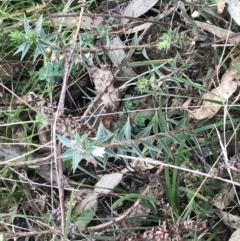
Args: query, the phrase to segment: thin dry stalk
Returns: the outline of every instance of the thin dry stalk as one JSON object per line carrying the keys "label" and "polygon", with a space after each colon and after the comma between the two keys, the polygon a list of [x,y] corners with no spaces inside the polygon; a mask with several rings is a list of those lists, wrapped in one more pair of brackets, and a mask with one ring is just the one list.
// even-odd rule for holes
{"label": "thin dry stalk", "polygon": [[[58,118],[63,110],[65,97],[66,95],[67,84],[70,73],[71,68],[70,67],[73,54],[74,53],[77,40],[81,25],[82,17],[85,10],[86,5],[85,1],[83,5],[80,12],[78,24],[73,43],[71,47],[70,53],[67,55],[64,42],[63,41],[60,35],[58,35],[61,44],[64,51],[65,58],[64,71],[63,82],[62,89],[58,106],[54,120],[53,127],[53,131],[52,135],[53,141],[54,158],[58,168],[57,177],[58,175],[59,194],[60,198],[61,216],[61,228],[62,234],[64,234],[65,226],[65,222],[64,201],[64,185],[62,184],[63,176],[63,169],[62,160],[59,158],[61,150],[60,149],[60,144],[59,147],[59,152],[57,149],[57,141],[56,132],[57,122]],[[54,27],[55,25],[51,15],[44,0],[42,0],[42,2],[46,9],[48,15],[53,26]]]}

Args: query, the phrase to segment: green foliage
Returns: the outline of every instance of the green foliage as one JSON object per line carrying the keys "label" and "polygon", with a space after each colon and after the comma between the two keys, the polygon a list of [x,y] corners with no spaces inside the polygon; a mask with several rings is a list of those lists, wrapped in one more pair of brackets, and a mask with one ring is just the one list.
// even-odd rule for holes
{"label": "green foliage", "polygon": [[92,220],[95,215],[95,211],[93,210],[87,210],[83,212],[76,220],[77,221],[75,221],[78,228],[85,228],[90,221]]}
{"label": "green foliage", "polygon": [[126,200],[134,202],[139,198],[146,201],[156,204],[158,203],[158,200],[148,195],[144,195],[136,193],[130,193],[132,194],[128,194],[120,198],[115,202],[112,204],[111,208],[114,209],[119,205],[123,203],[122,202]]}
{"label": "green foliage", "polygon": [[68,148],[68,150],[61,155],[61,158],[66,159],[72,159],[72,168],[74,172],[75,172],[81,160],[85,159],[93,164],[96,164],[96,157],[103,157],[103,156],[105,152],[104,148],[96,146],[97,141],[90,141],[87,135],[84,135],[80,137],[78,133],[76,133],[75,137],[76,138],[72,140],[67,138],[63,136],[58,136],[58,137],[60,141],[64,146]]}
{"label": "green foliage", "polygon": [[0,170],[1,179],[4,180],[4,179],[13,180],[8,184],[7,188],[0,188],[0,204],[1,202],[0,213],[1,213],[0,217],[2,220],[2,215],[7,213],[6,210],[8,210],[8,207],[14,207],[16,204],[15,200],[17,200],[21,198],[24,198],[24,193],[22,188],[21,185],[18,184],[18,182],[14,181],[12,172],[11,171],[8,167],[5,167]]}
{"label": "green foliage", "polygon": [[132,96],[129,94],[127,94],[123,97],[128,100],[125,102],[125,107],[126,109],[132,111],[130,110],[135,110],[138,105],[140,102],[140,100],[138,99],[131,99]]}
{"label": "green foliage", "polygon": [[37,123],[39,124],[39,130],[41,130],[48,127],[49,124],[48,123],[45,118],[42,117],[44,116],[37,114],[35,118]]}
{"label": "green foliage", "polygon": [[238,62],[237,63],[236,59],[234,59],[231,55],[232,64],[237,71],[239,75],[240,73],[240,66]]}
{"label": "green foliage", "polygon": [[144,91],[149,89],[150,87],[150,82],[147,78],[143,77],[139,79],[137,85],[137,90],[141,92],[145,92]]}
{"label": "green foliage", "polygon": [[181,49],[182,48],[186,45],[185,41],[186,37],[184,32],[180,32],[178,27],[175,29],[169,29],[167,33],[165,33],[160,37],[161,41],[157,44],[157,49],[160,50],[164,50],[167,52],[169,51],[170,47],[174,46]]}
{"label": "green foliage", "polygon": [[154,75],[153,75],[149,78],[143,77],[139,78],[137,83],[136,88],[140,93],[145,93],[150,89],[154,91],[157,91],[159,89],[157,83],[156,84],[156,79]]}
{"label": "green foliage", "polygon": [[133,131],[134,133],[138,133],[142,128],[145,128],[146,122],[150,117],[150,116],[145,114],[141,112],[138,112],[133,121],[132,124]]}
{"label": "green foliage", "polygon": [[21,44],[27,41],[27,37],[20,31],[18,30],[16,30],[10,33],[10,40],[16,42],[17,44]]}
{"label": "green foliage", "polygon": [[30,49],[33,44],[34,51],[34,55],[33,60],[35,61],[40,54],[45,55],[46,53],[45,48],[50,47],[57,47],[51,42],[50,41],[56,37],[57,33],[52,33],[47,35],[44,31],[42,24],[43,24],[43,20],[42,16],[39,18],[35,26],[34,30],[31,29],[28,21],[25,14],[24,15],[24,29],[25,33],[20,32],[19,30],[13,31],[10,35],[11,40],[21,44],[18,48],[15,54],[22,53],[21,60],[25,57],[27,53]]}
{"label": "green foliage", "polygon": [[40,68],[39,73],[39,80],[44,80],[51,86],[53,86],[55,82],[56,81],[63,77],[63,73],[62,66],[60,62],[47,62],[44,66]]}
{"label": "green foliage", "polygon": [[[201,175],[187,175],[193,170],[208,173],[210,166],[221,156],[217,149],[218,137],[214,134],[215,128],[222,130],[230,128],[239,130],[238,106],[231,106],[231,110],[237,111],[225,121],[220,112],[213,124],[207,120],[197,121],[192,121],[180,104],[180,109],[172,109],[171,101],[179,99],[183,101],[189,97],[185,90],[191,91],[191,99],[199,104],[199,94],[205,93],[209,91],[206,87],[213,75],[215,62],[219,60],[220,50],[214,50],[214,58],[206,65],[202,65],[203,69],[207,67],[209,71],[201,81],[189,77],[188,69],[193,65],[202,63],[202,48],[197,45],[193,52],[187,52],[189,45],[185,34],[190,30],[198,37],[198,41],[204,42],[209,37],[200,33],[190,16],[188,17],[193,27],[186,26],[183,22],[182,27],[160,31],[157,48],[161,52],[160,59],[152,60],[148,57],[148,49],[135,48],[139,44],[140,34],[137,32],[128,37],[129,50],[124,49],[130,56],[138,52],[148,60],[128,63],[128,68],[136,68],[143,67],[149,73],[141,75],[138,79],[132,78],[130,85],[134,86],[134,97],[144,93],[154,96],[159,102],[153,106],[159,110],[147,115],[139,107],[141,103],[141,98],[135,99],[130,95],[124,95],[128,99],[124,104],[128,112],[137,116],[131,115],[126,122],[116,123],[117,129],[109,130],[100,122],[95,139],[76,133],[74,138],[58,137],[64,148],[61,157],[65,160],[63,164],[65,169],[71,168],[74,172],[78,169],[87,174],[94,180],[98,180],[98,164],[104,167],[106,173],[110,172],[115,160],[125,162],[126,167],[130,169],[129,164],[133,159],[140,164],[139,171],[145,174],[144,170],[152,168],[156,164],[158,168],[161,163],[167,165],[161,175],[161,185],[165,191],[164,198],[166,205],[170,205],[171,213],[165,216],[159,206],[162,200],[157,197],[134,192],[115,194],[111,196],[113,205],[107,203],[111,209],[126,208],[122,204],[135,202],[139,197],[142,201],[140,204],[150,208],[152,213],[143,214],[144,222],[149,221],[152,226],[156,224],[156,228],[164,219],[168,222],[185,221],[189,217],[207,220],[209,216],[213,216],[211,201],[216,191],[212,186],[218,186],[219,182],[210,178],[205,184]],[[44,21],[41,13],[31,14],[20,7],[34,5],[29,1],[18,1],[17,13],[19,17],[11,17],[9,23],[18,21],[23,24],[8,34],[2,33],[11,37],[9,43],[1,42],[2,50],[12,57],[12,50],[17,54],[21,53],[21,61],[33,60],[38,68],[27,70],[31,77],[22,87],[21,96],[30,90],[39,93],[45,98],[45,89],[49,89],[57,99],[61,85],[54,85],[63,75],[64,59],[60,61],[60,56],[62,52],[58,38],[48,20]],[[95,28],[81,30],[76,43],[75,52],[69,64],[71,71],[71,79],[77,79],[88,64],[94,65],[108,62],[104,51],[94,52],[102,45],[111,46],[111,33],[118,24],[117,18],[109,18]],[[8,127],[4,129],[4,125],[20,123],[23,127],[23,131],[17,131],[16,135],[31,145],[36,139],[36,132],[42,131],[49,126],[46,117],[39,114],[35,115],[24,105],[19,105],[9,110],[1,109],[1,136],[8,140],[12,137],[12,130]],[[4,167],[0,172],[3,181],[0,190],[0,203],[7,206],[6,210],[11,211],[10,207],[16,207],[19,200],[32,202],[25,189],[14,179],[17,170]],[[64,233],[66,237],[73,235],[70,229],[72,220],[78,228],[86,228],[83,234],[84,238],[96,239],[94,233],[88,232],[87,227],[90,221],[97,220],[93,217],[99,213],[94,209],[83,212],[79,217],[75,216],[73,191],[66,215],[66,223]],[[62,37],[67,53],[71,49],[73,38],[72,29],[77,26],[64,26],[60,23],[59,33]],[[184,17],[201,7],[203,1],[194,1],[195,4],[189,4],[185,0],[186,13],[179,8]],[[213,155],[202,158],[203,163],[193,160],[193,153],[200,153],[204,147],[211,151]],[[0,21],[4,26],[8,10],[6,6],[12,1],[5,1],[0,11],[3,17]],[[216,236],[222,230],[218,228],[209,234],[208,239],[202,236],[201,240],[218,240]],[[57,226],[52,215],[40,216],[48,225]],[[91,168],[80,166],[83,159],[95,165],[97,174]],[[183,240],[199,240],[196,233],[189,232]],[[87,4],[93,8],[99,5],[98,1],[89,0]],[[64,6],[55,6],[49,10],[64,12]],[[117,80],[129,81],[129,76],[116,76]],[[239,65],[232,56],[232,63],[239,72]],[[119,45],[124,45],[122,36],[117,36]],[[77,4],[71,11],[78,12],[81,5]],[[22,123],[26,118],[31,118],[31,124]],[[24,15],[23,20],[18,12],[26,12],[28,18]],[[31,225],[25,214],[26,221],[31,232]],[[108,237],[101,237],[96,240],[108,240]],[[5,209],[0,206],[0,210],[4,215]],[[170,26],[181,26],[174,23]],[[225,63],[225,71],[229,64]],[[206,6],[211,1],[205,1]],[[121,68],[124,63],[118,63]],[[128,179],[133,174],[129,172]],[[74,64],[77,59],[79,64]],[[99,223],[104,220],[99,218]],[[138,229],[135,225],[132,229]],[[56,56],[53,61],[52,55]],[[172,4],[178,3],[174,0]]]}
{"label": "green foliage", "polygon": [[165,32],[161,38],[162,38],[162,41],[158,43],[157,48],[159,50],[167,50],[165,51],[169,50],[169,49],[171,45],[171,37],[166,33]]}

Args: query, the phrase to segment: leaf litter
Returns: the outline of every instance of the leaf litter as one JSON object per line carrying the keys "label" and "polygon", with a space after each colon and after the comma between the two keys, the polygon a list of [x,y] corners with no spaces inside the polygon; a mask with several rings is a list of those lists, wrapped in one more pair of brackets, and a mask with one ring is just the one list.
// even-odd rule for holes
{"label": "leaf litter", "polygon": [[[146,22],[121,31],[126,39],[119,35],[106,35],[105,42],[97,41],[98,46],[102,47],[102,54],[106,55],[111,64],[107,66],[103,65],[104,59],[92,66],[93,61],[89,61],[86,67],[89,77],[95,87],[93,91],[98,98],[93,105],[89,104],[89,112],[79,116],[72,121],[73,117],[68,117],[58,126],[67,137],[71,136],[76,124],[80,125],[79,129],[85,134],[91,129],[93,138],[101,121],[108,131],[104,130],[109,136],[106,140],[107,144],[123,142],[122,149],[118,154],[125,155],[132,151],[136,159],[132,163],[126,159],[124,164],[115,165],[119,160],[115,159],[103,164],[93,165],[85,163],[86,170],[73,174],[80,175],[84,174],[87,178],[77,179],[84,185],[88,185],[88,189],[76,187],[78,183],[63,175],[62,185],[67,192],[76,193],[76,199],[77,208],[70,199],[65,200],[66,207],[72,206],[74,216],[76,220],[78,231],[72,230],[70,234],[75,238],[76,233],[83,232],[88,228],[93,231],[116,224],[128,230],[134,227],[138,227],[155,223],[148,220],[154,215],[159,224],[143,232],[127,232],[118,236],[116,240],[123,238],[127,240],[184,240],[191,229],[196,233],[206,230],[206,222],[196,216],[203,216],[198,209],[193,210],[198,214],[192,218],[185,213],[183,221],[177,213],[176,205],[173,201],[176,193],[184,207],[189,203],[195,202],[193,195],[193,190],[197,190],[196,176],[188,176],[184,173],[166,169],[163,171],[159,165],[139,165],[138,157],[143,155],[171,163],[173,155],[168,154],[185,145],[181,140],[187,139],[191,145],[195,144],[201,150],[202,141],[202,134],[195,136],[194,129],[188,128],[182,135],[181,130],[190,124],[192,119],[199,120],[217,118],[223,106],[234,100],[239,86],[239,73],[235,66],[226,61],[227,68],[220,68],[221,76],[218,81],[214,81],[213,88],[201,87],[197,91],[193,88],[205,85],[203,78],[208,72],[202,67],[198,69],[191,61],[191,53],[198,50],[197,42],[201,31],[207,31],[217,38],[223,39],[234,34],[226,28],[220,27],[202,20],[199,9],[196,15],[192,14],[188,15],[191,10],[187,3],[180,2],[177,6],[162,5],[157,1],[131,1],[121,8],[121,14],[130,18],[120,18],[120,24],[128,24],[135,21],[131,19],[141,17],[146,14]],[[188,116],[185,123],[180,121],[177,125],[178,132],[174,137],[174,142],[170,141],[170,134],[166,136],[166,132],[172,132],[167,128],[178,121],[179,114],[171,114],[172,122],[164,122],[162,111],[159,118],[145,119],[155,127],[150,131],[156,134],[163,133],[158,139],[151,140],[151,136],[141,133],[141,139],[148,143],[148,148],[143,148],[134,142],[123,127],[124,135],[117,137],[116,126],[123,124],[126,119],[112,114],[124,110],[125,106],[122,100],[125,93],[131,93],[133,98],[128,105],[138,109],[138,102],[134,101],[138,90],[131,87],[131,82],[138,80],[146,90],[151,90],[148,94],[162,93],[153,105],[149,97],[146,105],[139,104],[141,111],[151,115],[152,111],[148,112],[141,106],[148,107],[166,108],[171,107],[175,109],[187,107]],[[38,187],[39,183],[31,181],[32,176],[37,175],[37,181],[46,182],[47,189],[49,184],[58,186],[58,172],[54,167],[51,172],[48,166],[41,165],[39,169],[31,169],[21,180],[27,183],[24,189],[30,189],[29,200],[36,199],[43,200],[40,194],[44,190]],[[236,194],[230,187],[211,201],[220,210],[216,211],[225,225],[238,230],[239,216],[222,211],[228,209]],[[130,55],[135,57],[132,45],[139,44],[143,40],[151,46],[143,47],[141,57],[149,61],[149,67],[134,67],[124,66]],[[177,26],[179,21],[192,30],[183,33],[191,32],[186,38],[187,48],[180,41],[172,48],[176,36],[173,32],[169,31],[166,38],[161,38],[167,31],[163,26],[170,23],[172,27]],[[107,20],[100,16],[95,18],[83,16],[81,26],[83,30],[97,28]],[[228,1],[228,9],[235,22],[239,25],[239,1]],[[156,17],[156,21],[163,20],[159,33],[153,28],[160,25],[147,21],[149,17],[157,8],[163,11]],[[149,56],[154,56],[154,59],[174,59],[173,64],[167,63],[159,70]],[[174,74],[186,75],[195,83],[189,87],[186,80],[176,84]],[[128,197],[128,202],[122,202],[116,209],[111,210],[110,202],[122,199],[121,195]],[[59,24],[67,26],[75,24],[79,17],[69,17]],[[201,98],[202,102],[194,109],[188,106],[194,97]],[[45,198],[36,214],[41,215],[41,211],[50,211]],[[180,63],[193,65],[195,69],[191,73],[179,67]],[[45,114],[46,105],[50,114],[54,114],[48,109],[55,108],[46,101],[38,111]],[[143,128],[137,129],[136,119],[132,118],[130,131],[136,129],[140,133]],[[222,13],[225,7],[224,2],[218,1],[217,12]],[[109,219],[106,223],[101,224],[93,218],[97,216]],[[237,45],[240,37],[236,36],[228,39],[229,43]],[[175,64],[176,48],[184,58],[180,58],[179,62]],[[138,73],[148,73],[151,81],[144,80]],[[201,158],[205,159],[203,169],[209,164],[205,161],[210,155],[203,157],[199,155],[194,162]],[[57,208],[54,218],[58,227],[59,212]],[[178,182],[187,187],[174,190]],[[106,156],[105,147],[100,147],[102,151],[100,157]],[[183,96],[192,98],[183,105]],[[186,156],[182,164],[187,165],[195,165],[186,161]],[[168,175],[172,175],[180,178],[170,180]],[[180,218],[175,220],[168,217],[175,215]],[[150,34],[145,37],[144,30],[149,30]],[[12,153],[23,153],[14,148]],[[9,157],[4,149],[4,160]],[[204,66],[200,58],[195,60]],[[133,141],[132,145],[126,145],[127,141]],[[52,61],[56,61],[59,56],[55,55]],[[143,35],[137,36],[139,31],[143,31]],[[87,125],[82,125],[81,120],[86,121]],[[236,230],[229,240],[233,240]],[[116,50],[107,50],[113,46]],[[58,197],[53,201],[58,204]],[[185,54],[190,56],[185,60]],[[137,51],[142,50],[138,45]],[[48,115],[49,127],[51,122]],[[159,149],[157,156],[154,152]],[[157,38],[150,38],[157,34]],[[91,56],[86,53],[85,58]],[[235,60],[239,64],[239,57]],[[15,221],[6,219],[10,223]],[[102,233],[107,236],[108,231]],[[201,19],[196,21],[190,18]],[[176,95],[180,100],[176,101]],[[184,193],[178,190],[186,190]],[[33,209],[37,206],[32,204]],[[1,226],[2,231],[6,228]],[[183,36],[177,35],[179,39]],[[188,24],[193,24],[192,28]],[[194,26],[198,26],[198,31]],[[116,67],[121,69],[116,71]],[[112,152],[117,150],[112,148]]]}

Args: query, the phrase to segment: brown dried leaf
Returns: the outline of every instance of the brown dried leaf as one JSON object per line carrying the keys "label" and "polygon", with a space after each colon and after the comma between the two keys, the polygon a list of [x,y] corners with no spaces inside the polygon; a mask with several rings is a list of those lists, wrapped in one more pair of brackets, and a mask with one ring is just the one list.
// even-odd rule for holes
{"label": "brown dried leaf", "polygon": [[[18,207],[19,206],[15,205],[8,209],[7,211],[6,209],[6,213],[8,213],[8,215],[3,215],[2,219],[1,217],[0,227],[0,231],[6,231],[6,226],[13,225],[14,225],[14,220],[17,215],[18,211]],[[3,207],[3,201],[1,204],[1,207]],[[7,225],[4,225],[5,224]]]}
{"label": "brown dried leaf", "polygon": [[235,229],[235,233],[234,231],[230,238],[229,241],[239,241],[240,239],[240,229],[237,229],[236,231]]}
{"label": "brown dried leaf", "polygon": [[[125,16],[134,17],[138,17],[144,14],[154,6],[158,1],[159,0],[134,0],[129,2],[127,6],[122,10],[122,15]],[[117,50],[113,50],[108,52],[108,56],[113,64],[113,65],[117,65],[121,64],[124,59],[126,58],[126,54],[123,49],[119,49]],[[122,76],[134,77],[138,75],[133,71],[133,69],[129,67],[128,67],[123,67],[122,70]],[[119,37],[116,37],[111,40],[110,46],[125,46],[122,42]],[[125,24],[129,22],[129,18],[122,18],[121,21],[122,24]]]}
{"label": "brown dried leaf", "polygon": [[96,193],[91,193],[87,195],[84,199],[74,210],[74,216],[78,216],[85,211],[93,209],[97,206],[98,202],[98,200],[97,202],[98,194]]}
{"label": "brown dried leaf", "polygon": [[12,65],[8,64],[1,64],[0,67],[0,75],[3,80],[6,78],[8,79],[12,79],[14,75],[14,67]]}
{"label": "brown dried leaf", "polygon": [[240,1],[238,0],[228,0],[228,10],[231,16],[240,27]]}
{"label": "brown dried leaf", "polygon": [[[211,24],[195,21],[196,25],[201,28],[205,30],[222,39],[226,38],[227,36],[234,35],[235,33],[231,31],[223,29]],[[229,42],[233,44],[239,44],[240,40],[240,36],[236,36],[229,38],[228,41]]]}
{"label": "brown dried leaf", "polygon": [[217,9],[218,13],[220,14],[224,11],[226,0],[218,0]]}
{"label": "brown dried leaf", "polygon": [[[222,102],[223,103],[227,101],[237,89],[237,88],[239,84],[240,76],[235,68],[231,65],[230,67],[223,76],[220,85],[211,91],[211,92],[203,94],[202,98],[204,99]],[[194,118],[198,120],[200,120],[204,118],[211,118],[219,111],[223,104],[219,104],[212,102],[207,101],[203,101],[202,107],[199,108],[194,111],[191,111],[189,116],[190,118]],[[240,63],[240,59],[237,59],[237,62]]]}
{"label": "brown dried leaf", "polygon": [[74,211],[75,214],[79,215],[83,212],[87,210],[94,209],[94,207],[96,207],[98,203],[97,199],[99,195],[104,193],[105,194],[112,192],[112,189],[116,187],[122,180],[123,174],[117,173],[113,173],[111,174],[107,174],[101,177],[99,181],[95,184],[95,187],[93,192],[88,194],[84,199],[78,206]]}
{"label": "brown dried leaf", "polygon": [[103,113],[109,111],[114,112],[118,107],[119,99],[121,99],[120,91],[114,87],[114,80],[113,82],[114,77],[112,72],[110,70],[106,69],[101,69],[94,66],[95,67],[89,67],[88,70],[93,82],[94,82],[95,88],[97,92],[101,92],[104,88],[105,86],[109,86],[106,93],[104,93],[101,99],[104,108],[103,109]]}
{"label": "brown dried leaf", "polygon": [[[154,6],[158,1],[159,0],[132,0],[134,1],[130,1],[129,3],[124,9],[122,14],[123,16],[138,17],[144,14]],[[130,19],[124,18],[121,21],[122,24],[126,24],[129,20]]]}
{"label": "brown dried leaf", "polygon": [[113,188],[114,188],[122,181],[123,175],[124,174],[118,173],[113,173],[111,174],[106,174],[103,176],[101,178],[95,185],[95,187],[94,191],[97,193],[102,193],[106,194],[111,192]]}
{"label": "brown dried leaf", "polygon": [[[94,66],[88,68],[89,75],[91,76],[93,83],[94,81],[95,89],[98,93],[99,92],[107,85],[111,83],[108,82],[112,82],[113,78],[113,75],[111,71],[107,69],[103,68],[102,69]],[[113,88],[113,84],[112,86],[111,84],[109,88]]]}
{"label": "brown dried leaf", "polygon": [[214,207],[215,205],[218,209],[222,210],[226,208],[233,199],[235,195],[235,192],[233,187],[228,186],[226,189],[224,189],[222,193],[216,197],[213,201]]}
{"label": "brown dried leaf", "polygon": [[0,161],[11,162],[12,160],[16,160],[21,159],[21,156],[26,156],[22,159],[25,160],[27,155],[27,150],[21,145],[15,145],[7,143],[0,143]]}
{"label": "brown dried leaf", "polygon": [[[92,29],[100,25],[103,21],[104,20],[103,17],[98,16],[94,17],[82,16],[81,27],[83,29]],[[75,17],[70,16],[68,17],[63,17],[65,18],[59,17],[60,18],[55,18],[55,21],[59,21],[60,20],[62,25],[68,26],[71,25],[77,25],[77,24],[79,20],[79,16]]]}
{"label": "brown dried leaf", "polygon": [[129,29],[124,33],[126,34],[130,34],[141,31],[150,27],[151,25],[152,27],[152,23],[144,23],[142,24],[141,24]]}
{"label": "brown dried leaf", "polygon": [[[53,185],[58,186],[58,182],[57,173],[56,169],[52,169],[52,171],[51,172],[51,167],[48,165],[41,165],[41,167],[35,169],[35,172],[48,182],[51,183],[52,181]],[[64,187],[69,187],[70,179],[63,175],[63,181]]]}
{"label": "brown dried leaf", "polygon": [[232,228],[236,229],[240,229],[240,217],[223,211],[217,210],[215,210],[215,212],[224,223],[226,225]]}
{"label": "brown dried leaf", "polygon": [[[118,49],[116,50],[112,50],[108,52],[108,55],[110,59],[113,64],[113,65],[117,65],[121,64],[124,59],[126,58],[126,54],[124,50],[122,49]],[[122,47],[126,46],[122,42],[119,37],[114,37],[111,41],[111,46]]]}

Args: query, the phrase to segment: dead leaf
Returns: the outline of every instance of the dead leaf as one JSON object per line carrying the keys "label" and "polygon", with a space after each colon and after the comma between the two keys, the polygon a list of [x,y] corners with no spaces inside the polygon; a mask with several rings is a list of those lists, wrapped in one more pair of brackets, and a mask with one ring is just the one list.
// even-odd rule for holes
{"label": "dead leaf", "polygon": [[222,210],[226,208],[233,199],[235,195],[234,188],[230,186],[229,185],[226,189],[225,188],[221,194],[216,197],[213,201],[214,207],[215,205],[218,209]]}
{"label": "dead leaf", "polygon": [[[35,172],[48,182],[51,183],[53,183],[53,185],[58,186],[58,178],[57,171],[56,169],[52,169],[51,171],[51,167],[48,165],[41,165],[41,167],[35,169]],[[63,181],[64,187],[68,188],[70,183],[70,179],[64,175],[63,176]]]}
{"label": "dead leaf", "polygon": [[235,230],[235,232],[233,232],[229,240],[230,241],[239,241],[240,239],[240,229],[236,229],[238,230]]}
{"label": "dead leaf", "polygon": [[[108,56],[113,64],[113,65],[117,66],[121,64],[126,57],[127,56],[124,50],[122,49],[117,49],[119,50],[114,50],[108,51]],[[138,75],[133,71],[133,69],[129,67],[124,66],[121,68],[121,72],[123,76],[130,77],[134,77]],[[111,46],[122,47],[120,46],[125,47],[125,46],[118,36],[116,37],[114,37],[111,41]]]}
{"label": "dead leaf", "polygon": [[[108,55],[111,61],[114,65],[118,65],[122,63],[121,62],[126,58],[126,55],[123,49],[116,49],[118,50],[113,50],[109,51]],[[123,47],[124,45],[122,41],[121,41],[119,37],[116,37],[111,40],[111,45],[114,46],[119,47]]]}
{"label": "dead leaf", "polygon": [[130,34],[141,31],[150,27],[151,25],[152,27],[152,23],[144,23],[142,24],[141,24],[129,29],[124,33],[126,34]]}
{"label": "dead leaf", "polygon": [[[197,21],[195,21],[196,25],[201,28],[205,30],[222,39],[227,38],[227,36],[234,35],[235,33],[231,31],[223,29],[214,25]],[[228,38],[228,42],[234,44],[239,44],[240,40],[240,36],[233,36],[235,37]]]}
{"label": "dead leaf", "polygon": [[[154,6],[158,1],[159,0],[134,0],[130,2],[129,3],[124,9],[122,14],[123,16],[138,17],[144,14]],[[129,20],[130,19],[124,19],[124,17],[121,21],[122,24],[126,24]]]}
{"label": "dead leaf", "polygon": [[[33,7],[26,8],[24,11],[26,13],[32,13],[32,12],[36,14],[36,13],[41,11],[41,10],[46,7],[43,5],[36,4],[35,6],[35,3]],[[6,16],[1,16],[1,20],[5,19],[6,18],[17,18],[15,17],[20,16],[22,15],[22,11],[16,10],[15,12],[8,14],[4,15]]]}
{"label": "dead leaf", "polygon": [[192,18],[194,19],[200,17],[201,15],[198,11],[194,11],[191,15]]}
{"label": "dead leaf", "polygon": [[121,98],[121,93],[118,89],[114,87],[114,83],[113,78],[114,78],[113,73],[109,69],[105,68],[100,69],[100,68],[94,66],[88,68],[88,71],[91,78],[94,83],[96,92],[100,92],[105,88],[103,87],[108,86],[106,93],[104,93],[101,99],[103,107],[102,109],[102,113],[110,112],[114,112],[118,107],[119,101]]}
{"label": "dead leaf", "polygon": [[240,27],[240,1],[238,0],[228,0],[228,11],[231,16]]}
{"label": "dead leaf", "polygon": [[[154,6],[158,1],[159,0],[134,0],[129,2],[127,6],[122,10],[122,15],[124,16],[135,17],[135,18],[140,16],[144,14]],[[126,53],[121,49],[118,50],[110,51],[109,50],[108,55],[111,61],[114,65],[118,65],[122,63],[122,62],[126,57]],[[133,68],[126,67],[122,69],[122,76],[129,77],[134,77],[138,75],[131,69]],[[125,46],[119,38],[120,37],[116,37],[111,40],[110,46]],[[125,24],[129,22],[129,19],[125,18],[122,18],[121,21],[122,24]]]}
{"label": "dead leaf", "polygon": [[156,167],[156,166],[151,164],[147,162],[146,163],[142,162],[141,162],[138,160],[133,160],[130,165],[131,168],[132,166],[133,170],[134,170],[138,169],[142,171],[144,171],[152,169]]}
{"label": "dead leaf", "polygon": [[75,208],[74,213],[75,215],[79,215],[85,211],[92,209],[96,207],[98,203],[97,204],[97,199],[100,194],[106,194],[112,192],[112,189],[116,187],[122,180],[123,174],[119,173],[114,173],[110,174],[107,174],[101,177],[100,179],[95,185],[94,191],[86,196],[83,201],[79,204],[79,206]]}
{"label": "dead leaf", "polygon": [[[98,16],[94,17],[82,16],[81,27],[83,29],[91,29],[95,28],[101,24],[104,20],[103,17]],[[62,18],[63,17],[55,18],[55,21],[59,21],[60,20],[62,25],[67,26],[73,25],[77,25],[79,18],[80,17],[74,17],[66,16],[68,17],[64,17],[63,21]]]}
{"label": "dead leaf", "polygon": [[95,188],[94,191],[98,193],[102,193],[106,194],[111,192],[113,188],[114,188],[121,182],[123,175],[124,174],[118,173],[113,173],[111,174],[107,174],[101,177],[101,179],[95,184]]}
{"label": "dead leaf", "polygon": [[96,193],[90,193],[92,194],[88,194],[80,204],[79,206],[74,209],[74,216],[77,216],[84,212],[84,211],[94,209],[97,205],[98,204],[97,200],[98,194]]}
{"label": "dead leaf", "polygon": [[[1,217],[0,228],[1,233],[2,231],[6,230],[6,227],[7,226],[10,225],[14,225],[14,220],[16,216],[17,218],[18,211],[18,207],[17,205],[13,205],[9,210],[6,210],[6,213],[8,213],[8,215],[3,215],[3,217]],[[4,200],[1,204],[3,208]],[[5,227],[4,223],[5,224],[7,225]],[[6,205],[7,207],[7,204]]]}
{"label": "dead leaf", "polygon": [[223,211],[217,210],[215,210],[215,212],[224,223],[226,225],[232,228],[236,229],[240,229],[240,217]]}
{"label": "dead leaf", "polygon": [[[189,117],[192,118],[199,120],[206,118],[212,118],[219,111],[222,106],[232,95],[237,89],[239,83],[240,77],[240,76],[235,68],[231,65],[230,67],[223,76],[220,85],[211,91],[211,92],[203,94],[202,99],[204,99],[222,102],[222,104],[218,104],[213,102],[207,101],[203,101],[202,107],[199,108],[194,111],[189,112]],[[239,58],[236,62],[240,63]]]}
{"label": "dead leaf", "polygon": [[[105,86],[109,84],[110,81],[111,83],[113,79],[113,75],[111,71],[103,66],[104,67],[100,68],[94,66],[92,67],[88,67],[88,69],[89,75],[90,75],[95,86],[95,90],[98,92],[102,91]],[[114,88],[112,84],[109,88]]]}
{"label": "dead leaf", "polygon": [[226,0],[218,0],[217,9],[218,13],[220,14],[224,11]]}
{"label": "dead leaf", "polygon": [[5,161],[5,163],[10,162],[14,160],[17,160],[23,158],[23,160],[24,160],[28,159],[25,157],[28,156],[26,148],[25,148],[21,145],[15,145],[7,143],[0,143],[0,161]]}

